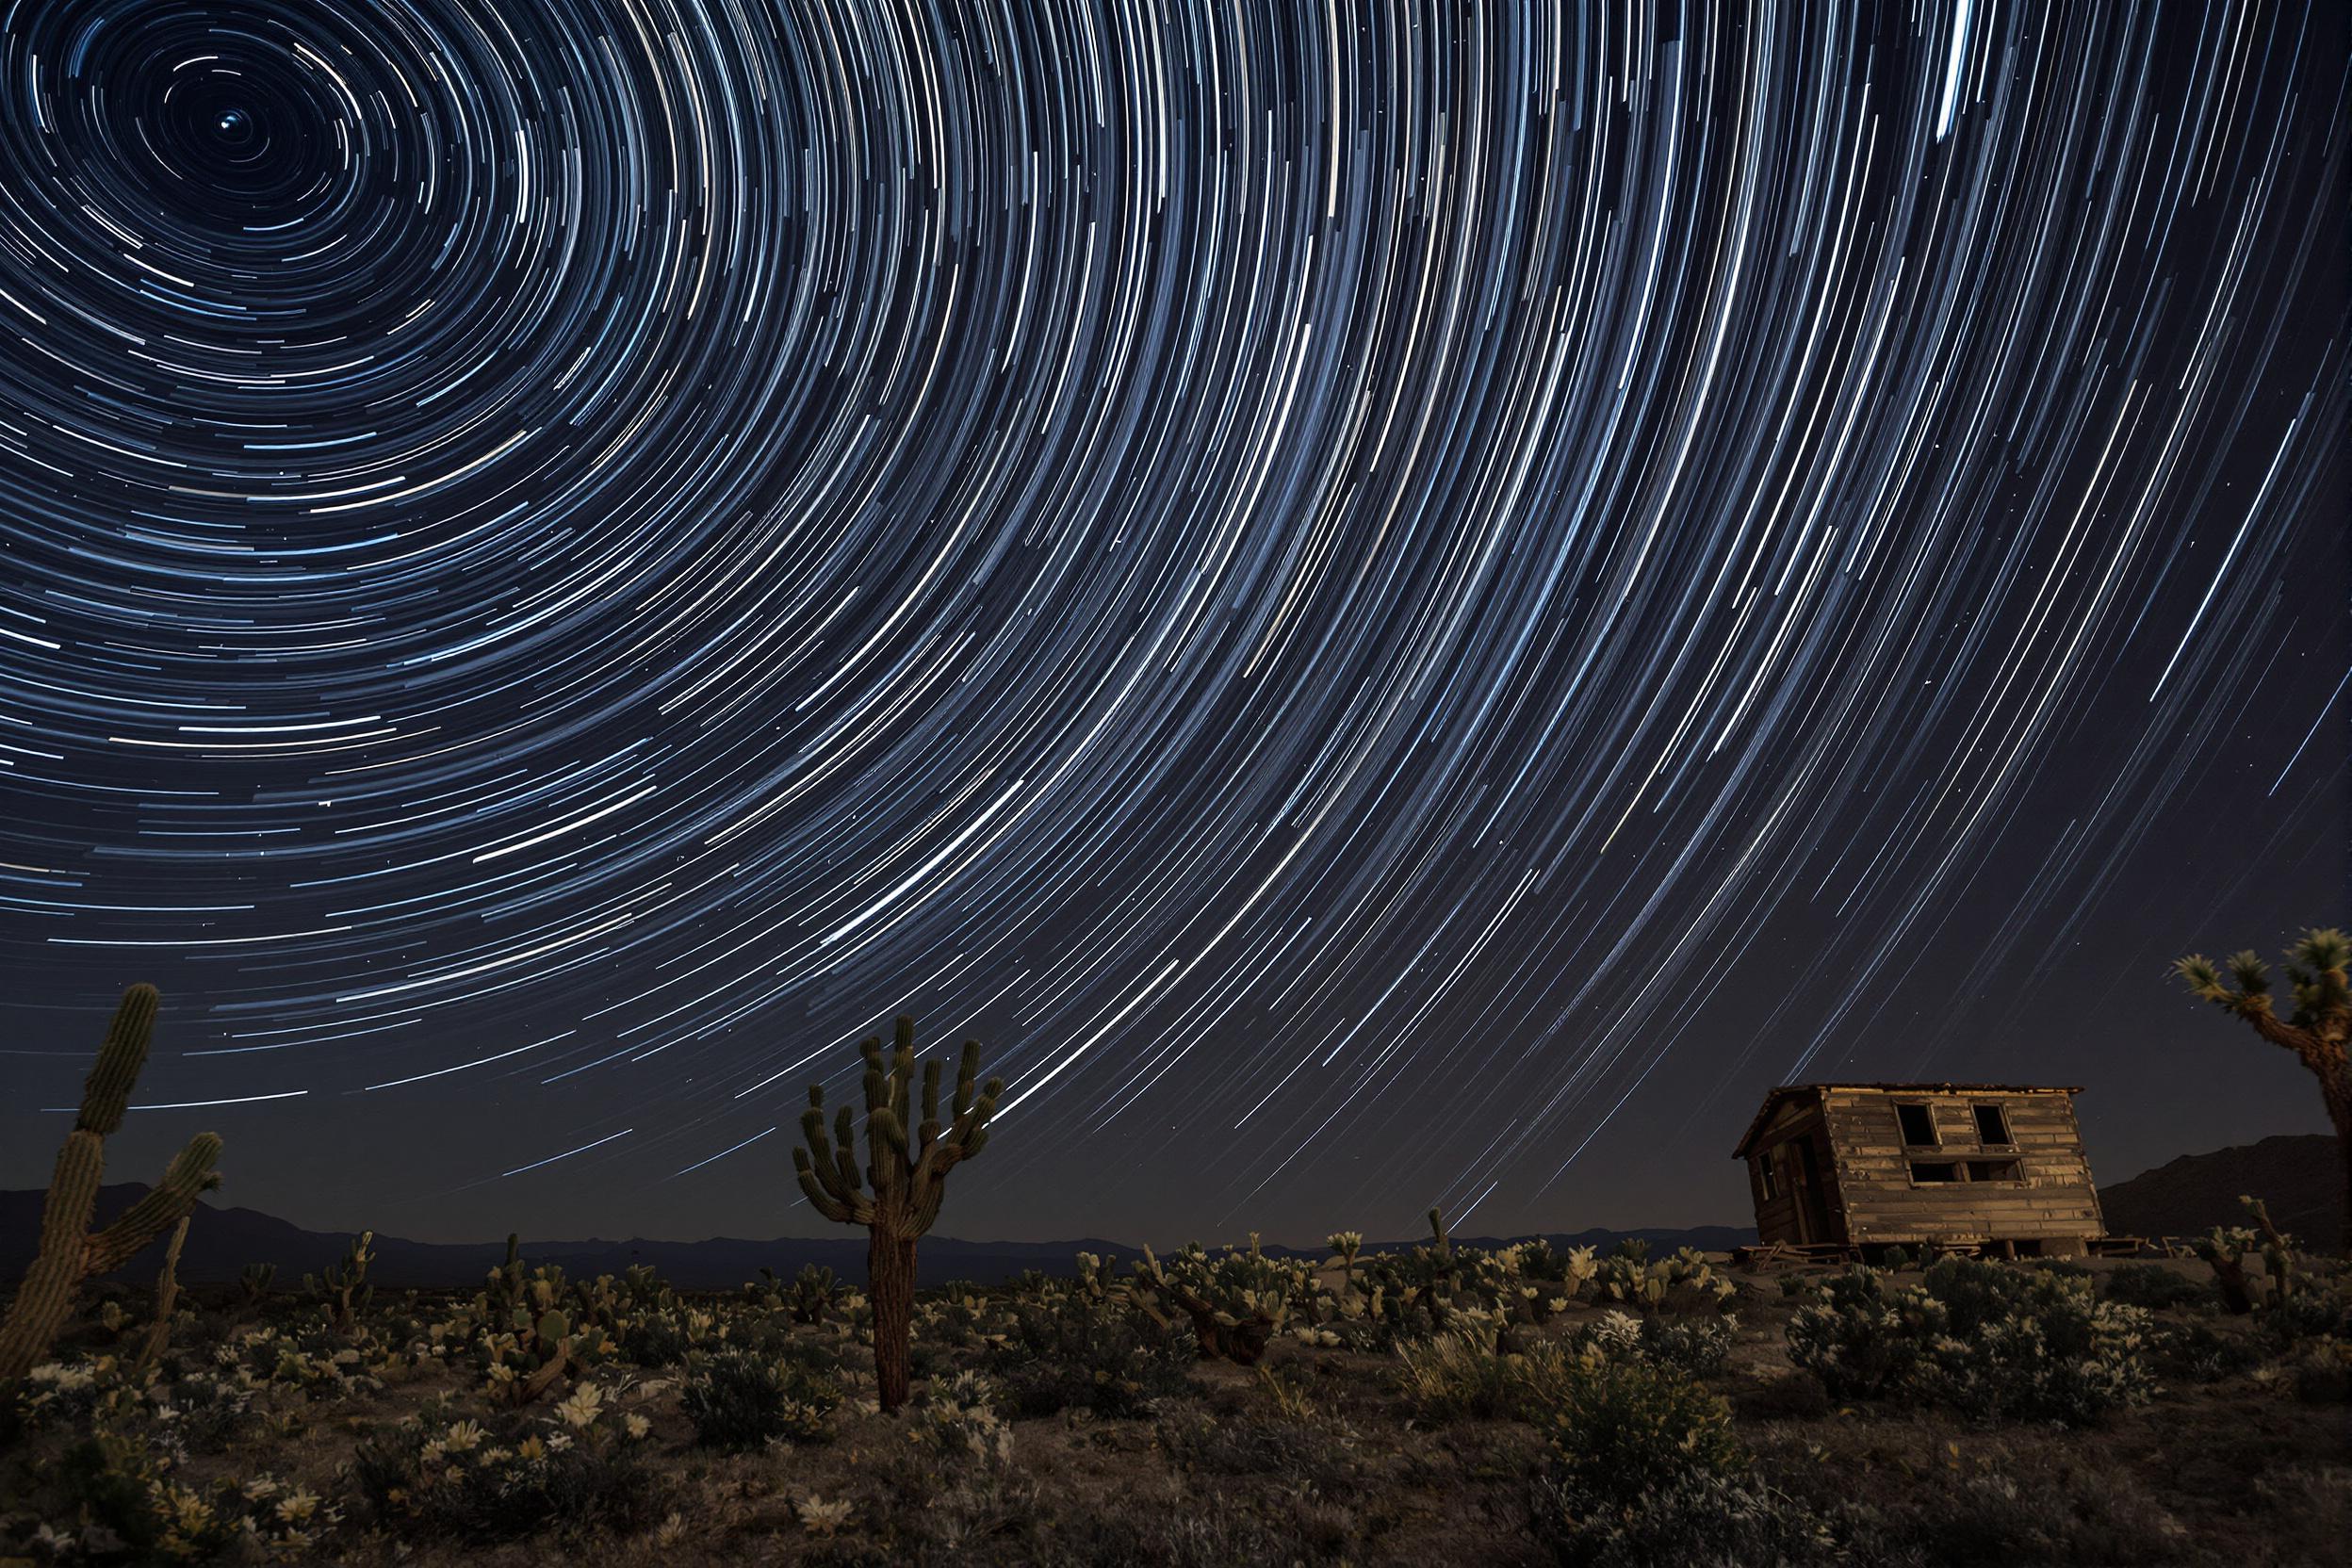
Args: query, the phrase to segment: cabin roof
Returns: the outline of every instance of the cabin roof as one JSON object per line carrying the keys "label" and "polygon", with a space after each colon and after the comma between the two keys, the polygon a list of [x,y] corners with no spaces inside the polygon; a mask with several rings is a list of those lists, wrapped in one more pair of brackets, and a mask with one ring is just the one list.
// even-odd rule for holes
{"label": "cabin roof", "polygon": [[1883,1082],[1837,1082],[1780,1086],[1769,1091],[1733,1154],[1736,1159],[1747,1158],[1756,1141],[1781,1103],[1790,1097],[1838,1091],[1862,1091],[1893,1094],[1965,1093],[2050,1094],[2073,1095],[2082,1092],[2082,1086],[1948,1082],[1890,1083]]}

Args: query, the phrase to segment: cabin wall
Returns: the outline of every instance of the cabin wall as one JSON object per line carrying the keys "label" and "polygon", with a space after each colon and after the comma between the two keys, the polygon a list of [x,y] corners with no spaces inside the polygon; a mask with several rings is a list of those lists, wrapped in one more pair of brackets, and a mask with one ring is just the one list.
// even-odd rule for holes
{"label": "cabin wall", "polygon": [[[1787,1100],[1759,1135],[1748,1165],[1759,1242],[1797,1244],[1845,1240],[1839,1217],[1836,1168],[1826,1124],[1817,1100]],[[1801,1165],[1794,1156],[1793,1145],[1810,1136],[1817,1144],[1816,1173],[1821,1189],[1820,1220],[1808,1227],[1801,1212],[1804,1193]],[[1767,1199],[1758,1168],[1764,1161],[1777,1162],[1778,1194]]]}
{"label": "cabin wall", "polygon": [[[1833,1089],[1821,1108],[1839,1174],[1848,1239],[1859,1244],[1892,1244],[1936,1240],[2008,1239],[2043,1242],[2045,1251],[2071,1251],[2069,1244],[2104,1233],[2097,1198],[2069,1096],[2062,1093],[1921,1093]],[[1915,1182],[1912,1161],[2013,1160],[2019,1167],[2016,1181]],[[1932,1150],[1903,1145],[1896,1105],[1924,1102],[1932,1110],[1939,1144]],[[1971,1107],[1978,1103],[1999,1104],[2005,1113],[2011,1144],[1987,1146],[1979,1139]]]}

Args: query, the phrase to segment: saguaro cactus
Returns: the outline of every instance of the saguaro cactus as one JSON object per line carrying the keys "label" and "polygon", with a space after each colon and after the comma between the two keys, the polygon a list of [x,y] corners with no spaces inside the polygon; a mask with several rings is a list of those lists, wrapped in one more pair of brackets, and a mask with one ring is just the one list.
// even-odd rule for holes
{"label": "saguaro cactus", "polygon": [[912,1299],[918,1242],[938,1217],[948,1170],[981,1152],[1004,1084],[996,1077],[975,1086],[979,1054],[977,1041],[964,1043],[949,1123],[943,1128],[939,1113],[941,1064],[936,1057],[924,1065],[921,1127],[909,1137],[910,1099],[915,1055],[912,1019],[896,1019],[894,1046],[887,1064],[878,1037],[862,1042],[868,1191],[860,1189],[852,1110],[840,1107],[832,1136],[827,1136],[822,1085],[811,1083],[802,1124],[808,1147],[792,1151],[798,1180],[814,1209],[831,1221],[868,1227],[870,1282],[879,1403],[886,1412],[897,1409],[908,1396]]}
{"label": "saguaro cactus", "polygon": [[69,1315],[83,1280],[113,1271],[190,1213],[201,1194],[220,1184],[216,1169],[222,1141],[212,1132],[196,1135],[174,1158],[160,1184],[103,1230],[91,1233],[90,1225],[103,1175],[105,1138],[119,1129],[146,1055],[159,998],[153,986],[136,985],[125,991],[86,1086],[77,1119],[59,1154],[44,1204],[39,1253],[25,1273],[0,1335],[0,1379],[22,1377],[45,1355]]}
{"label": "saguaro cactus", "polygon": [[2199,954],[2177,961],[2175,970],[2197,995],[2246,1022],[2262,1037],[2293,1053],[2319,1082],[2323,1102],[2336,1134],[2345,1179],[2346,1249],[2352,1250],[2352,1056],[2347,1055],[2347,1042],[2352,1040],[2352,984],[2346,977],[2352,964],[2352,939],[2337,928],[2309,929],[2289,953],[2285,968],[2292,988],[2293,1013],[2282,1019],[2273,1006],[2269,968],[2254,951],[2239,952],[2219,967]]}

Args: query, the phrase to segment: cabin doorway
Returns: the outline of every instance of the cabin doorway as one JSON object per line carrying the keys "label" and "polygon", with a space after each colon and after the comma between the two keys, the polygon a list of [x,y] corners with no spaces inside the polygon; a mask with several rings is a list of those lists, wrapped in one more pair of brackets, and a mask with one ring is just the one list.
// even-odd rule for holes
{"label": "cabin doorway", "polygon": [[1793,1140],[1797,1167],[1794,1198],[1795,1217],[1802,1244],[1823,1243],[1838,1239],[1833,1233],[1816,1138],[1808,1135]]}

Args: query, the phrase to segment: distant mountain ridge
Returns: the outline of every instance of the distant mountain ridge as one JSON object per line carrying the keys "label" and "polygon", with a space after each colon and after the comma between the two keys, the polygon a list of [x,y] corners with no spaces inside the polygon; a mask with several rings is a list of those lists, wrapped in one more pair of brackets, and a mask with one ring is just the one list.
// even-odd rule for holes
{"label": "distant mountain ridge", "polygon": [[2110,1234],[2148,1236],[2197,1234],[2217,1225],[2233,1226],[2246,1220],[2240,1195],[2262,1198],[2276,1225],[2316,1251],[2341,1251],[2344,1244],[2343,1173],[2334,1139],[2326,1134],[2273,1135],[2252,1144],[2180,1157],[2100,1191],[2101,1209]]}
{"label": "distant mountain ridge", "polygon": [[[710,1239],[688,1242],[645,1239],[523,1241],[527,1263],[559,1265],[575,1279],[619,1272],[634,1264],[651,1265],[672,1284],[693,1289],[732,1289],[766,1266],[787,1277],[808,1263],[828,1267],[846,1280],[863,1281],[866,1266],[865,1236],[845,1230],[840,1238]],[[233,1282],[251,1263],[274,1263],[283,1287],[342,1258],[356,1232],[311,1232],[258,1210],[201,1204],[177,1269],[184,1283]],[[932,1287],[955,1279],[992,1284],[1030,1269],[1069,1276],[1081,1250],[1125,1262],[1140,1257],[1138,1247],[1095,1238],[1040,1243],[964,1240],[937,1235],[924,1238],[919,1255],[919,1283]],[[425,1243],[378,1233],[370,1280],[394,1289],[476,1286],[504,1257],[504,1242]],[[1607,1245],[1637,1237],[1666,1250],[1681,1245],[1720,1251],[1756,1240],[1753,1228],[1708,1226],[1686,1229],[1594,1230],[1545,1237],[1557,1246]],[[12,1285],[35,1250],[44,1191],[0,1190],[0,1284]],[[102,1224],[149,1189],[126,1183],[103,1189],[97,1214]],[[114,1277],[142,1282],[153,1277],[159,1250],[151,1248]],[[1267,1246],[1268,1255],[1322,1257],[1322,1251]],[[1484,1249],[1507,1244],[1503,1239],[1462,1236],[1457,1242]],[[1413,1245],[1409,1240],[1367,1245],[1368,1252]]]}

